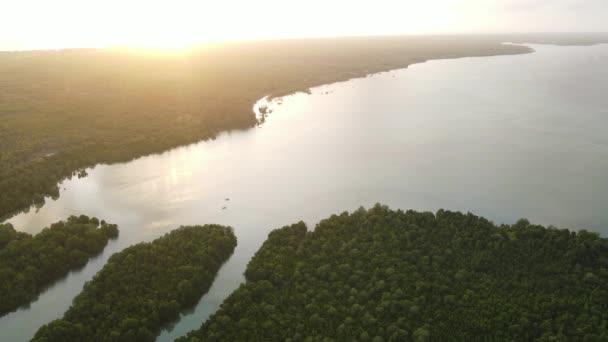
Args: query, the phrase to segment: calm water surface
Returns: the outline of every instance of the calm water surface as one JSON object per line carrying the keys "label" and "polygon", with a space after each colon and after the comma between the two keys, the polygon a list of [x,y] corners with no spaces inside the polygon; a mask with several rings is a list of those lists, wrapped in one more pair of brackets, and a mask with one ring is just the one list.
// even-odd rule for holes
{"label": "calm water surface", "polygon": [[321,219],[332,214],[380,202],[397,208],[435,211],[440,208],[474,212],[498,223],[511,223],[524,216],[532,222],[608,232],[608,44],[589,47],[534,46],[536,54],[432,61],[406,69],[312,89],[312,95],[298,94],[270,102],[273,112],[260,128],[223,134],[213,141],[203,142],[126,163],[93,167],[86,178],[64,181],[59,200],[49,201],[40,211],[21,214],[9,220],[19,230],[33,233],[74,213],[95,216],[120,225],[120,238],[110,243],[103,254],[43,293],[32,305],[0,319],[1,340],[12,341],[29,340],[40,326],[61,316],[84,285],[103,265],[111,254],[139,241],[149,241],[181,225],[212,223],[234,226],[239,244],[233,256],[222,268],[209,293],[173,327],[164,331],[158,340],[167,341],[196,328],[219,307],[221,301],[243,281],[244,267],[272,229],[303,220],[311,227]]}

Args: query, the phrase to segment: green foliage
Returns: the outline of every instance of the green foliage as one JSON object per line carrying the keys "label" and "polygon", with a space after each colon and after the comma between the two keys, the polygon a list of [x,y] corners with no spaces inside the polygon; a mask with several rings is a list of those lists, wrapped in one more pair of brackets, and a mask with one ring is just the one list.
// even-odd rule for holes
{"label": "green foliage", "polygon": [[67,221],[55,223],[34,236],[24,233],[15,231],[11,224],[0,224],[0,315],[3,315],[35,299],[42,290],[58,279],[64,276],[71,270],[84,265],[92,257],[100,253],[104,249],[109,239],[118,237],[118,229],[116,225],[101,223],[96,219],[83,215],[79,217],[71,216]]}
{"label": "green foliage", "polygon": [[179,317],[180,310],[193,306],[210,287],[219,268],[231,255],[236,245],[236,239],[231,228],[215,225],[181,227],[149,243],[136,244],[112,256],[102,270],[90,281],[84,287],[62,319],[56,320],[40,328],[33,341],[153,341],[160,331],[161,327]]}
{"label": "green foliage", "polygon": [[485,219],[473,215],[440,210],[436,214],[396,211],[378,205],[374,208],[333,216],[319,223],[314,232],[306,232],[306,227],[301,223],[274,231],[246,268],[247,282],[226,299],[219,310],[199,329],[181,340],[230,341],[524,341],[608,340],[608,240],[586,231],[574,232],[532,225],[523,219],[515,225],[497,227]]}

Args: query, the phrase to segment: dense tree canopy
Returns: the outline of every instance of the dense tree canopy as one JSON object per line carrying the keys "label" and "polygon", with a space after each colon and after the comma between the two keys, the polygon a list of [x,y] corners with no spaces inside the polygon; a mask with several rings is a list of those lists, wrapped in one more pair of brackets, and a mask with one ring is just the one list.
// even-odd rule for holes
{"label": "dense tree canopy", "polygon": [[608,240],[586,231],[575,232],[532,225],[524,219],[512,226],[496,226],[485,219],[473,215],[441,210],[436,213],[392,211],[381,205],[370,209],[324,219],[312,233],[301,223],[273,231],[247,267],[247,282],[232,294],[203,326],[182,339],[192,341],[387,341],[494,341],[513,340],[566,341],[571,340],[608,341]]}
{"label": "dense tree canopy", "polygon": [[90,218],[84,215],[79,217],[71,216],[67,221],[55,223],[34,236],[16,231],[11,224],[0,224],[0,316],[12,311],[36,298],[43,289],[59,278],[65,276],[70,270],[84,265],[91,257],[100,254],[110,239],[118,236],[118,229],[116,225],[108,224],[95,218]]}
{"label": "dense tree canopy", "polygon": [[149,243],[141,243],[130,247],[112,256],[102,270],[89,282],[84,287],[62,319],[56,320],[42,327],[35,335],[34,341],[153,341],[160,331],[161,327],[179,317],[180,310],[193,306],[209,288],[219,268],[231,255],[236,245],[236,238],[231,228],[215,225],[181,227]]}

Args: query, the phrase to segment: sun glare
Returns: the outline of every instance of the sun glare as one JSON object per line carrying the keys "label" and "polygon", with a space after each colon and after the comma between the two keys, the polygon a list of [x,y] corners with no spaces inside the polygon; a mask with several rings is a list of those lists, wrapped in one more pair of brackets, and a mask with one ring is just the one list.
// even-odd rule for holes
{"label": "sun glare", "polygon": [[413,0],[380,0],[383,4],[372,8],[365,2],[311,0],[307,2],[289,2],[274,0],[245,1],[241,0],[211,1],[180,0],[172,1],[121,1],[117,0],[93,1],[58,0],[50,2],[25,0],[12,2],[0,16],[0,28],[4,32],[14,32],[8,41],[0,36],[0,45],[13,45],[17,49],[40,49],[74,47],[97,47],[120,46],[161,49],[183,49],[189,46],[218,41],[358,35],[431,33],[445,31],[458,23],[459,17],[448,0],[440,0],[448,5],[444,6]]}
{"label": "sun glare", "polygon": [[[532,31],[541,30],[538,13],[531,11],[521,11],[524,1],[490,0],[378,0],[374,1],[340,0],[329,1],[313,0],[295,2],[275,0],[225,0],[221,1],[197,0],[96,0],[90,1],[70,0],[41,1],[37,0],[7,1],[0,14],[0,50],[47,49],[77,47],[102,47],[125,46],[160,50],[183,49],[196,45],[219,41],[273,39],[338,36],[490,32],[503,32],[507,30],[531,30],[525,26],[533,22]],[[563,20],[562,30],[572,30],[576,24]],[[554,20],[564,19],[562,12],[546,14]],[[606,19],[599,14],[590,18],[604,23]]]}

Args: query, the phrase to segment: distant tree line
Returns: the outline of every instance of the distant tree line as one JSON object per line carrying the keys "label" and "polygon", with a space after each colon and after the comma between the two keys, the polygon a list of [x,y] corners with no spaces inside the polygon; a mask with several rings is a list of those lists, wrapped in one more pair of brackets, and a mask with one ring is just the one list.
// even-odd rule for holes
{"label": "distant tree line", "polygon": [[231,228],[216,225],[181,227],[149,243],[136,244],[112,256],[104,267],[91,281],[86,283],[83,290],[75,299],[72,305],[63,318],[53,321],[39,329],[32,341],[154,341],[163,326],[178,318],[181,310],[193,306],[209,289],[220,266],[230,257],[237,243],[236,238]]}
{"label": "distant tree line", "polygon": [[84,265],[92,257],[100,254],[110,239],[118,237],[118,229],[116,225],[106,223],[83,215],[78,217],[73,216],[64,221],[57,222],[34,236],[21,232],[17,232],[11,224],[0,224],[0,316],[15,310],[19,307],[29,303],[37,297],[41,291],[58,279],[66,275],[69,271]]}
{"label": "distant tree line", "polygon": [[473,215],[441,210],[436,213],[393,210],[379,204],[372,209],[346,213],[324,220],[310,233],[302,222],[272,232],[246,268],[246,282],[224,301],[220,310],[199,328],[179,341],[520,341],[608,341],[608,240],[585,230],[577,232],[534,225],[523,219],[511,226],[497,226],[485,219]]}

